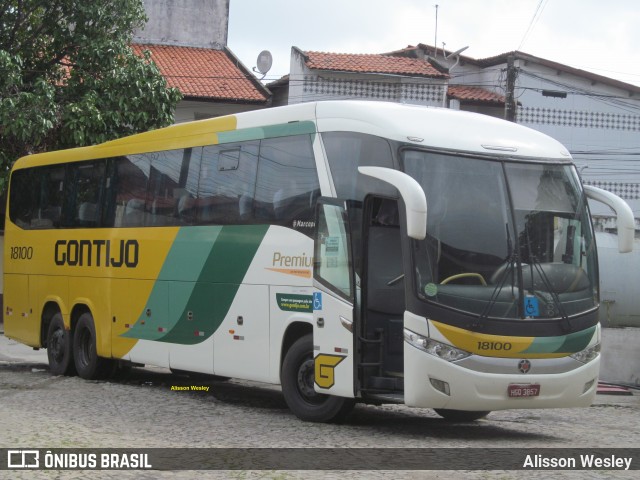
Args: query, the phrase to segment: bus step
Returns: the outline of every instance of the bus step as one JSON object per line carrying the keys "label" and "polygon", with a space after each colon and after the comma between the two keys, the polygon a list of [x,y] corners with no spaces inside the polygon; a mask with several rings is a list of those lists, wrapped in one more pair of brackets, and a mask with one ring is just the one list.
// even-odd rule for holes
{"label": "bus step", "polygon": [[372,376],[367,379],[367,383],[366,388],[371,389],[383,390],[400,391],[404,391],[404,379],[400,377],[390,377]]}
{"label": "bus step", "polygon": [[372,393],[366,395],[367,400],[373,400],[377,402],[385,403],[389,403],[404,404],[404,393]]}

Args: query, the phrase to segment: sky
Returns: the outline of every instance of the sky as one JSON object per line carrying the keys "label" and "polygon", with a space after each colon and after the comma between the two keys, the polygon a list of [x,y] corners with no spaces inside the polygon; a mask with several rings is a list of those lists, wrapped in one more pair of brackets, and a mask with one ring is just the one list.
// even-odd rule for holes
{"label": "sky", "polygon": [[298,46],[301,50],[343,53],[385,53],[420,43],[442,47],[443,41],[450,52],[469,46],[463,55],[478,59],[490,57],[515,50],[640,86],[640,0],[325,0],[230,0],[230,11],[227,46],[250,69],[256,66],[258,53],[268,49],[273,57],[273,64],[263,81],[275,80],[289,73],[291,46]]}

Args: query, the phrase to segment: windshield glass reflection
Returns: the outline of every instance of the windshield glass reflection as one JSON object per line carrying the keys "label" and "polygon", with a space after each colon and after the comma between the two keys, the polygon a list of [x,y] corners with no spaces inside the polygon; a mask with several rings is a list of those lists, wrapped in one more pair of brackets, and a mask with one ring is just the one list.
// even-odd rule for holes
{"label": "windshield glass reflection", "polygon": [[403,153],[404,170],[421,184],[427,196],[428,208],[427,238],[413,243],[413,254],[416,265],[416,286],[420,298],[484,317],[505,318],[564,318],[593,308],[597,303],[595,249],[586,206],[574,168],[568,165],[510,163],[406,149]]}

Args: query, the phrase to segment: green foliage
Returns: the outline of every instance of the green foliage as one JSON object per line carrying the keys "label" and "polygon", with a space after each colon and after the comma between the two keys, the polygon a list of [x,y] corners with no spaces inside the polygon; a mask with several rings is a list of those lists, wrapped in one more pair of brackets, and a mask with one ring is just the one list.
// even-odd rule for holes
{"label": "green foliage", "polygon": [[142,0],[103,0],[95,2],[84,0],[0,0],[0,192],[12,162],[28,153],[95,144],[126,135],[161,127],[172,123],[174,109],[181,96],[178,90],[167,88],[165,80],[147,54],[142,58],[134,55],[130,47],[133,31],[146,22]]}

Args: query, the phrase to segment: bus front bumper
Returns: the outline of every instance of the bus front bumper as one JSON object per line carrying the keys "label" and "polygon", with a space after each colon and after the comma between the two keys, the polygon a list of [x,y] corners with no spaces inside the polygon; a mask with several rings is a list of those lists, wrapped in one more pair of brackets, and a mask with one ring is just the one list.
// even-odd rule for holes
{"label": "bus front bumper", "polygon": [[[513,374],[501,373],[488,373],[469,369],[438,358],[405,343],[404,349],[405,359],[404,383],[405,387],[405,402],[407,406],[473,411],[489,411],[509,409],[584,407],[591,405],[596,393],[599,368],[599,357],[572,370],[560,373],[535,374],[535,365],[541,360],[532,360],[531,373],[518,373],[516,367]],[[512,394],[525,392],[525,396],[510,396],[510,389]],[[521,386],[523,391],[513,392]],[[538,390],[536,395],[531,394]]]}

